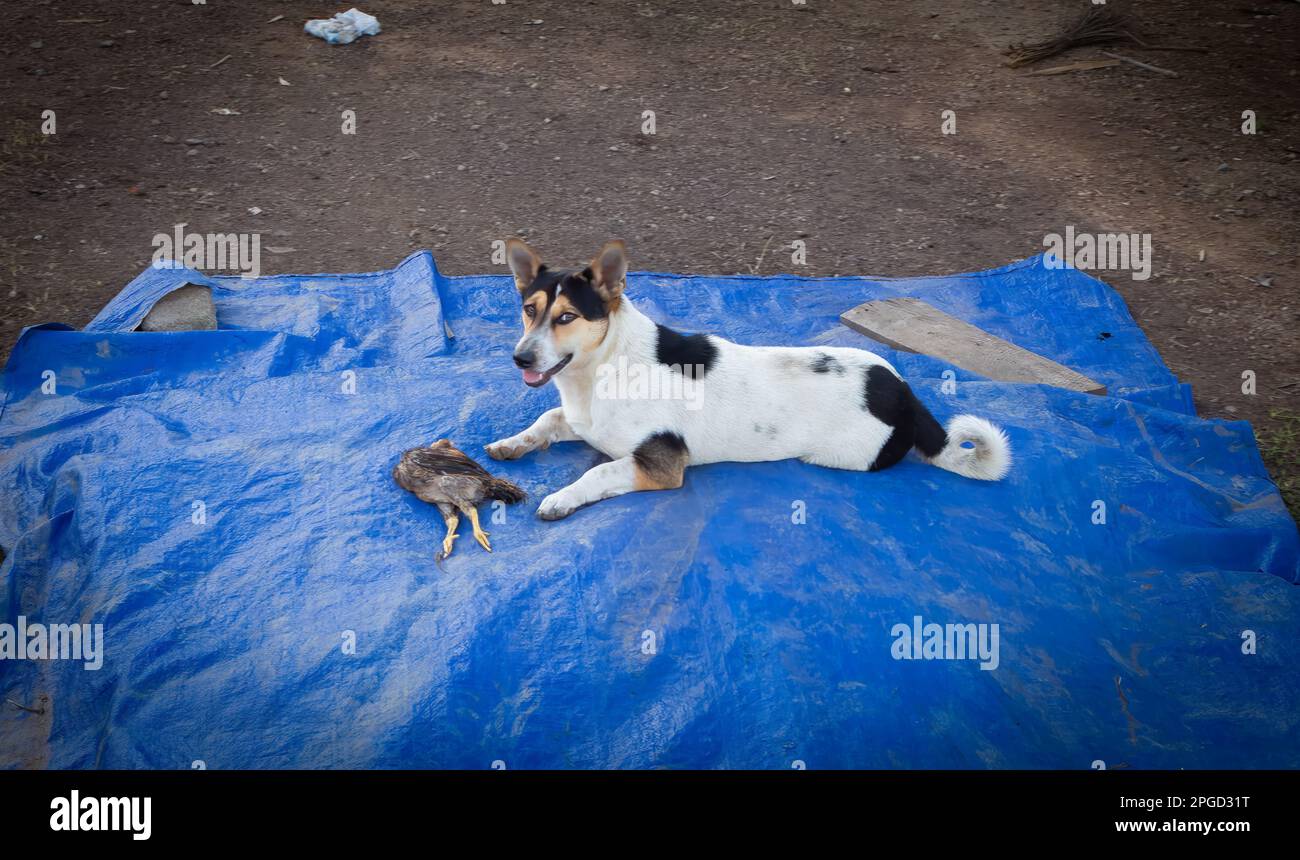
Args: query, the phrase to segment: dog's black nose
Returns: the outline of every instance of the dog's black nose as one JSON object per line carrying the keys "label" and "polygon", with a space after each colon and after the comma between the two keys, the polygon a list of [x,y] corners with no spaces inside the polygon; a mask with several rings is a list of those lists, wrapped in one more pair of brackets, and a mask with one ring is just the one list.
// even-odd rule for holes
{"label": "dog's black nose", "polygon": [[516,365],[522,369],[530,369],[536,361],[534,353],[531,352],[515,353],[513,358]]}

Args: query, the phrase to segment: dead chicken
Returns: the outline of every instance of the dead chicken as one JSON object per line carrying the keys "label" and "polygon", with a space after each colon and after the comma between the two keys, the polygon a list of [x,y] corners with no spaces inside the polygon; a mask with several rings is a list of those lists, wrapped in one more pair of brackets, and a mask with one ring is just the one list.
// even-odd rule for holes
{"label": "dead chicken", "polygon": [[458,449],[447,439],[440,439],[428,447],[410,449],[404,453],[392,473],[396,483],[422,500],[438,507],[447,525],[447,531],[438,560],[444,559],[451,553],[460,515],[464,513],[471,521],[475,538],[486,550],[491,551],[487,533],[481,529],[476,506],[487,499],[499,500],[511,504],[524,500],[526,493],[509,481],[494,477],[471,458]]}

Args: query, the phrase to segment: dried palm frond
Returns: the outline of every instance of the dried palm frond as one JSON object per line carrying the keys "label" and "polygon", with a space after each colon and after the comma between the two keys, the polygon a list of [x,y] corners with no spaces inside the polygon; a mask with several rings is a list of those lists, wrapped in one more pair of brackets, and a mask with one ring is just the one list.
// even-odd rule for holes
{"label": "dried palm frond", "polygon": [[1144,43],[1130,31],[1134,28],[1124,15],[1104,6],[1091,6],[1077,21],[1056,37],[1040,42],[1029,44],[1013,44],[1003,51],[1009,58],[1006,64],[1011,67],[1019,67],[1051,57],[1077,46],[1123,42]]}

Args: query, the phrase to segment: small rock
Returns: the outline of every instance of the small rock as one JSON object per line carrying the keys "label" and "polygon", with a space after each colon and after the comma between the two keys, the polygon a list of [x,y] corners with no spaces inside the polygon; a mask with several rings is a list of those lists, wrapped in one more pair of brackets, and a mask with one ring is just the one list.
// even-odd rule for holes
{"label": "small rock", "polygon": [[157,301],[137,328],[140,331],[170,331],[215,330],[217,326],[215,308],[209,287],[193,284],[186,284]]}
{"label": "small rock", "polygon": [[102,40],[98,43],[99,47],[104,48],[109,48],[114,47],[116,43],[110,39],[105,39],[107,40]]}
{"label": "small rock", "polygon": [[1224,173],[1230,171],[1231,167],[1226,163],[1221,163],[1217,168],[1217,172]]}

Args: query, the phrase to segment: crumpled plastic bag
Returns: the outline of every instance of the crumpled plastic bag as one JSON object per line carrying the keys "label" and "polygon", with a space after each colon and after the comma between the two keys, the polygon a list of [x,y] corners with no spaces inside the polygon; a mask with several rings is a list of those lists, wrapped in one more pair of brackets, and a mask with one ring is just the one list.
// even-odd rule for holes
{"label": "crumpled plastic bag", "polygon": [[337,13],[330,19],[313,19],[306,22],[304,29],[308,34],[322,39],[331,44],[349,44],[364,35],[377,35],[380,31],[380,25],[376,17],[360,11],[354,7],[345,12]]}

